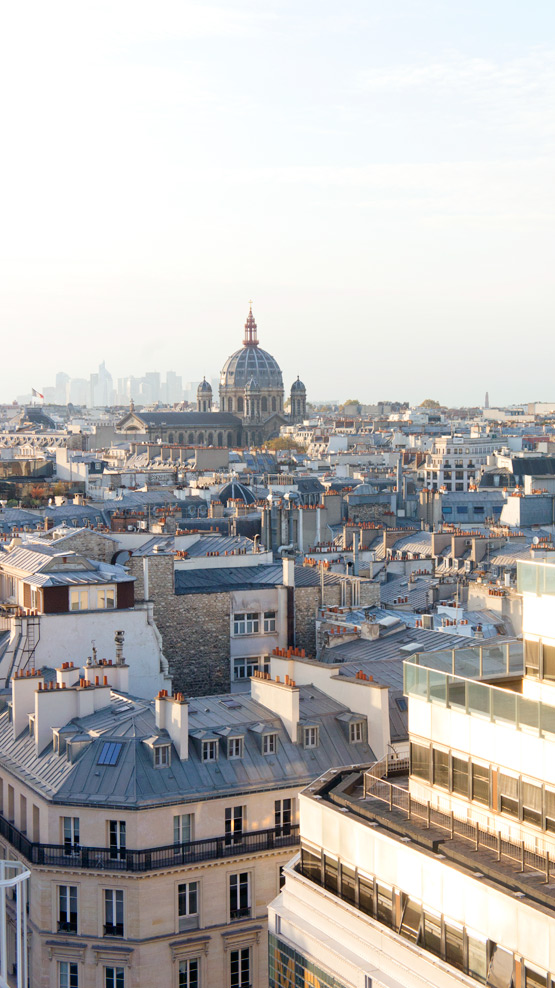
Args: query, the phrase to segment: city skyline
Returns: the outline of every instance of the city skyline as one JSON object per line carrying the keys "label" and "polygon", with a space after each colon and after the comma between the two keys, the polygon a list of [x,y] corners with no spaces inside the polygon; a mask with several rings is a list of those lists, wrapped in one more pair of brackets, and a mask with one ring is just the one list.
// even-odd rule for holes
{"label": "city skyline", "polygon": [[277,355],[288,379],[302,369],[309,394],[348,392],[371,399],[375,389],[417,400],[422,383],[443,402],[479,404],[496,371],[497,402],[521,400],[525,376],[538,394],[549,397],[552,342],[554,10],[538,3],[528,19],[498,2],[457,5],[405,0],[389,8],[352,0],[339,11],[330,2],[298,4],[238,0],[222,7],[168,1],[155,11],[146,6],[33,5],[33,17],[16,4],[7,12],[0,47],[4,89],[12,94],[5,122],[1,308],[6,339],[25,341],[25,355],[0,373],[0,391],[18,394],[62,365],[75,377],[86,353],[92,367],[106,357],[116,376],[157,366],[174,367],[190,380],[210,373],[207,355],[231,352],[239,343],[247,300],[253,296],[262,345]]}

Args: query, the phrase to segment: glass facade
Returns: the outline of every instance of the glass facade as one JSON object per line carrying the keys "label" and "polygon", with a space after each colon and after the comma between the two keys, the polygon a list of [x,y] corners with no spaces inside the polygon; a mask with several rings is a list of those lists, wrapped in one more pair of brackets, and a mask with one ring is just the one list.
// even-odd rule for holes
{"label": "glass facade", "polygon": [[325,972],[310,960],[272,934],[269,934],[269,988],[347,988],[344,984],[331,975]]}

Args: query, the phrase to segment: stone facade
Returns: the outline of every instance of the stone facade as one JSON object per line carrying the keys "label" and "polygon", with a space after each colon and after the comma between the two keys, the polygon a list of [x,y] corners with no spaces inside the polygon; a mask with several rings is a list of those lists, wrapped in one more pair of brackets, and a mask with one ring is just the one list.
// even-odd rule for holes
{"label": "stone facade", "polygon": [[58,546],[61,553],[66,548],[70,551],[75,552],[89,559],[93,559],[110,564],[119,547],[116,540],[90,530],[81,529],[76,532],[60,539],[55,534],[51,541]]}

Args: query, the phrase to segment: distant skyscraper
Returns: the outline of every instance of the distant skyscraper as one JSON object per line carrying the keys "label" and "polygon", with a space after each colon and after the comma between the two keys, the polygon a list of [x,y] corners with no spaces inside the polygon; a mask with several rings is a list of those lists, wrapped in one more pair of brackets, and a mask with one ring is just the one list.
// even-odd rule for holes
{"label": "distant skyscraper", "polygon": [[489,392],[486,391],[485,398],[484,408],[487,409],[489,409]]}

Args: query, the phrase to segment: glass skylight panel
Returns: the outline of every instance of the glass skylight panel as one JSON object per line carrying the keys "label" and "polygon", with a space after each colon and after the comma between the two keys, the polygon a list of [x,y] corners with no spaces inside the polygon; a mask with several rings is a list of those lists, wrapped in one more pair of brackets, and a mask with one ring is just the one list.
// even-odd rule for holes
{"label": "glass skylight panel", "polygon": [[122,743],[106,742],[102,748],[97,763],[99,765],[114,766],[117,762],[122,747]]}

